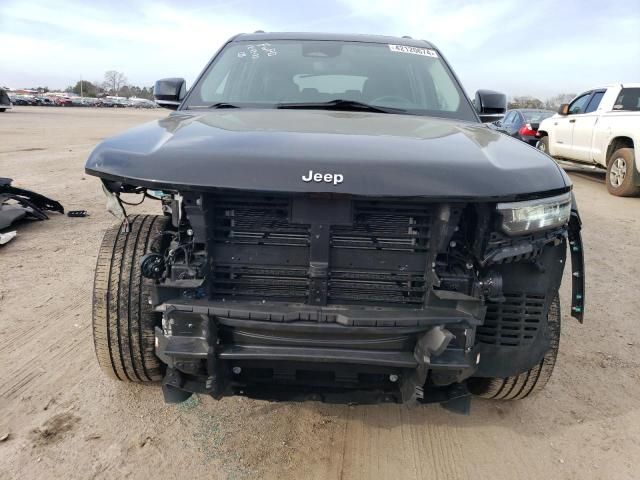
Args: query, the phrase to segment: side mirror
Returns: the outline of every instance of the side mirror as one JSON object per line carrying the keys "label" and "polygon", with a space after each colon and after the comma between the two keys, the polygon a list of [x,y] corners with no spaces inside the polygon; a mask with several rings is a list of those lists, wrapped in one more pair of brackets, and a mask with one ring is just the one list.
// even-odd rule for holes
{"label": "side mirror", "polygon": [[487,90],[479,90],[476,92],[474,104],[482,122],[485,123],[490,123],[502,119],[506,111],[507,103],[506,95],[498,92]]}
{"label": "side mirror", "polygon": [[153,92],[156,103],[163,107],[173,110],[176,110],[181,103],[186,94],[186,81],[182,78],[167,78],[156,81]]}
{"label": "side mirror", "polygon": [[561,104],[558,110],[558,114],[565,116],[568,115],[569,111],[569,104],[565,103],[564,103],[562,104]]}

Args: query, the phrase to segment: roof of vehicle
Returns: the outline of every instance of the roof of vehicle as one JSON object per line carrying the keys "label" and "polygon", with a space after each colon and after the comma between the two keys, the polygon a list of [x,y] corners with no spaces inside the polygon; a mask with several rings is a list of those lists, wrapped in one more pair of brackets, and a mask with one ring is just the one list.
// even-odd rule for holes
{"label": "roof of vehicle", "polygon": [[283,32],[257,32],[253,33],[245,33],[235,36],[231,41],[257,41],[280,40],[306,40],[329,41],[362,42],[387,44],[391,43],[424,48],[435,48],[433,44],[424,40],[414,39],[407,37],[401,37],[377,35],[357,34],[325,33],[284,32]]}
{"label": "roof of vehicle", "polygon": [[518,108],[514,109],[511,109],[507,111],[512,111],[531,112],[550,112],[555,113],[554,111],[547,109],[527,108]]}
{"label": "roof of vehicle", "polygon": [[622,83],[607,84],[596,87],[584,91],[588,92],[596,90],[600,90],[610,88],[619,88],[617,87],[626,88],[640,88],[640,83],[638,82],[626,82]]}

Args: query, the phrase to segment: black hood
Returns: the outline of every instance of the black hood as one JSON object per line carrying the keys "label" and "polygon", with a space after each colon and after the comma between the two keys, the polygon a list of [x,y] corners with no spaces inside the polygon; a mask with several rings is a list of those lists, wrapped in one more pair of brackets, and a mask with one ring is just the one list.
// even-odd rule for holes
{"label": "black hood", "polygon": [[[101,177],[159,189],[203,189],[224,188],[279,192],[326,192],[355,195],[475,198],[513,197],[565,188],[570,183],[551,158],[517,140],[489,129],[483,125],[422,116],[314,110],[227,109],[202,112],[182,112],[132,129],[106,140],[97,146],[87,161],[86,172]],[[310,172],[334,175],[329,182],[302,181]],[[335,175],[341,175],[342,182],[336,183]]]}

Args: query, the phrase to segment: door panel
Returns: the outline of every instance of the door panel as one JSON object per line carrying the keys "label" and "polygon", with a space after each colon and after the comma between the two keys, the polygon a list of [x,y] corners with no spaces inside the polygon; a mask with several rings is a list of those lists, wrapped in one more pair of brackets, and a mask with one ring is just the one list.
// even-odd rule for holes
{"label": "door panel", "polygon": [[573,129],[572,142],[571,158],[583,162],[593,162],[592,147],[593,134],[594,128],[598,120],[598,116],[596,112],[603,95],[605,91],[594,92],[587,106],[585,113],[576,115]]}
{"label": "door panel", "polygon": [[560,116],[554,120],[554,127],[553,131],[555,135],[549,141],[554,145],[550,145],[550,152],[552,155],[561,156],[566,158],[573,159],[573,150],[572,146],[573,138],[573,132],[577,117],[585,112],[591,96],[591,92],[587,92],[574,99],[569,106],[569,114],[565,116]]}
{"label": "door panel", "polygon": [[514,116],[510,125],[509,126],[508,134],[512,136],[517,136],[518,131],[522,122],[522,118],[520,113],[518,112],[514,112]]}
{"label": "door panel", "polygon": [[512,112],[508,112],[501,122],[501,124],[496,128],[500,131],[504,133],[506,132],[515,112],[510,111]]}
{"label": "door panel", "polygon": [[591,149],[592,137],[595,124],[597,123],[598,117],[595,113],[588,113],[590,114],[576,115],[575,121],[573,127],[572,143],[570,153],[570,158],[583,162],[592,162]]}
{"label": "door panel", "polygon": [[569,116],[559,116],[554,121],[554,127],[550,136],[550,153],[555,156],[568,156],[570,152],[571,142],[572,138],[573,122],[570,123],[570,119]]}

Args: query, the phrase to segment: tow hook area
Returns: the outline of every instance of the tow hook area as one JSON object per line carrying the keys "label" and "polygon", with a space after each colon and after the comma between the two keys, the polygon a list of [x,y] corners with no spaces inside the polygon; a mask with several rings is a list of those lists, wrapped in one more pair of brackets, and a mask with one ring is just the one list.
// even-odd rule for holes
{"label": "tow hook area", "polygon": [[189,392],[182,389],[184,383],[180,372],[172,368],[168,368],[162,383],[162,390],[165,402],[169,404],[174,404],[184,402],[192,396],[192,392]]}
{"label": "tow hook area", "polygon": [[435,326],[421,336],[416,343],[414,354],[417,366],[409,375],[404,375],[400,386],[400,390],[402,401],[405,402],[424,399],[424,388],[429,370],[429,366],[432,356],[437,356],[444,352],[451,341],[455,336],[442,326]]}
{"label": "tow hook area", "polygon": [[[418,393],[417,400],[422,403],[438,403],[444,408],[455,413],[468,415],[470,411],[471,395],[467,388],[466,381],[461,379],[468,376],[476,365],[467,364],[467,368],[460,368],[466,362],[450,362],[449,369],[442,370],[443,363],[439,358],[446,352],[450,343],[455,337],[451,332],[442,326],[437,326],[425,333],[416,344],[415,355],[419,365],[415,371],[418,377],[415,389]],[[464,349],[460,351],[460,360],[468,359],[471,345],[466,345]],[[439,362],[441,368],[437,370],[431,370],[431,378],[427,379],[430,367],[438,365]],[[450,349],[449,354],[454,353]]]}

